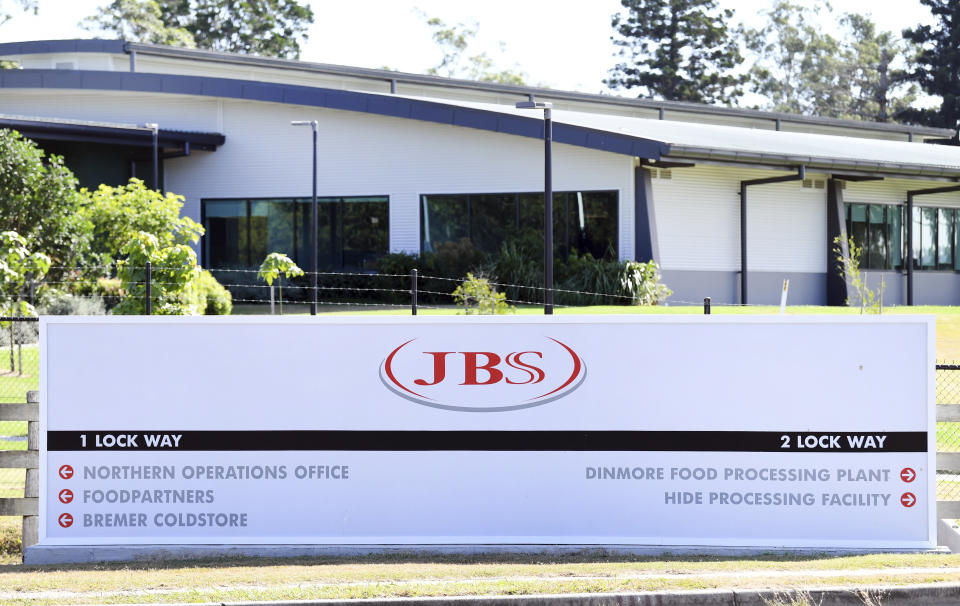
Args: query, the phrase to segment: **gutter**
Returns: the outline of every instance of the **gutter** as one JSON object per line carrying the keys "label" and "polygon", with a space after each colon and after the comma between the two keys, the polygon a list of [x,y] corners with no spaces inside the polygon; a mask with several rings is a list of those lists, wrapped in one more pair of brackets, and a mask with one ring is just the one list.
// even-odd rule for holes
{"label": "gutter", "polygon": [[728,152],[692,146],[670,145],[667,153],[661,158],[666,161],[681,159],[694,161],[703,160],[735,164],[752,163],[787,170],[795,170],[797,165],[803,164],[811,171],[818,169],[828,171],[861,172],[874,174],[880,173],[890,176],[898,176],[910,178],[925,177],[934,177],[960,179],[960,167],[932,167],[928,165],[912,163],[900,163],[876,161],[848,161],[837,159],[819,157],[751,152]]}

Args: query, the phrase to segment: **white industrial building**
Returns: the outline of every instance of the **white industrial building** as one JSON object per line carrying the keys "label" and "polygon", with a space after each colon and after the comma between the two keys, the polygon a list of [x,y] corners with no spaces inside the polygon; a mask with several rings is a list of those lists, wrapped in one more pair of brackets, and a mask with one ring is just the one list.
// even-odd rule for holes
{"label": "white industrial building", "polygon": [[[17,61],[22,69],[0,71],[0,127],[15,128],[66,159],[83,184],[121,183],[133,175],[152,182],[153,123],[158,125],[160,186],[186,198],[185,212],[208,228],[200,247],[201,263],[209,268],[257,265],[266,252],[282,249],[306,265],[312,146],[309,129],[290,126],[295,119],[319,121],[318,194],[321,198],[321,269],[363,269],[385,251],[421,252],[442,241],[468,237],[482,250],[498,246],[509,231],[542,229],[543,121],[540,113],[515,109],[515,102],[533,98],[554,103],[555,238],[561,251],[577,250],[600,255],[611,248],[622,259],[657,260],[675,302],[697,302],[708,296],[721,303],[770,303],[778,300],[783,278],[790,279],[790,303],[840,304],[846,297],[843,281],[829,275],[834,238],[849,231],[865,247],[863,266],[885,277],[885,303],[960,304],[960,191],[925,194],[919,190],[960,188],[960,150],[952,130],[818,118],[682,103],[611,97],[114,41],[74,40],[0,44],[0,59]],[[781,177],[779,183],[744,183]]]}

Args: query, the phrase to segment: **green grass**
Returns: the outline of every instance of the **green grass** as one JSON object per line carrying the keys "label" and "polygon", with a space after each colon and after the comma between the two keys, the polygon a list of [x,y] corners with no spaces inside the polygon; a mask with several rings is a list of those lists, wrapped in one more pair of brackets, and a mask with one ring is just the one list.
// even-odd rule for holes
{"label": "green grass", "polygon": [[474,555],[399,554],[351,558],[247,559],[222,559],[206,561],[36,567],[9,566],[0,571],[0,602],[27,605],[63,603],[162,603],[406,597],[465,595],[529,595],[534,594],[722,588],[768,588],[782,590],[799,586],[855,586],[953,581],[960,572],[960,555],[928,554],[879,554],[849,557],[772,555],[742,558],[699,556],[620,556],[592,550],[568,555],[540,554]]}
{"label": "green grass", "polygon": [[[26,391],[39,389],[39,355],[38,344],[22,346],[22,355],[23,369],[19,367],[20,354],[14,347],[14,358],[15,370],[11,372],[10,367],[10,347],[0,347],[0,406],[4,403],[21,403],[26,402]],[[0,435],[21,435],[19,434],[4,434],[0,431]]]}

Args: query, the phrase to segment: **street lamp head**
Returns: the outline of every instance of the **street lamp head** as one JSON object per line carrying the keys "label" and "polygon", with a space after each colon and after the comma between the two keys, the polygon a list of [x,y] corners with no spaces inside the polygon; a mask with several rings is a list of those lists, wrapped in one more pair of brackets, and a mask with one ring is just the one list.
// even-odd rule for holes
{"label": "street lamp head", "polygon": [[316,120],[309,121],[303,120],[297,120],[295,121],[291,121],[291,125],[298,126],[311,126],[315,128],[317,127],[318,123]]}
{"label": "street lamp head", "polygon": [[518,109],[552,109],[552,102],[532,101],[521,101],[516,103],[515,107]]}

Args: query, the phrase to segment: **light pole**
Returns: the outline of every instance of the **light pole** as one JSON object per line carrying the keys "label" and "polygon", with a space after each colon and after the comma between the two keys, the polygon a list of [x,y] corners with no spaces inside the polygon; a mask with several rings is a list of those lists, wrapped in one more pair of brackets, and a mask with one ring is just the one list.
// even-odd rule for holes
{"label": "light pole", "polygon": [[515,103],[517,109],[542,109],[544,113],[545,174],[544,193],[544,278],[545,288],[544,311],[545,315],[553,315],[553,231],[552,227],[553,217],[552,190],[552,118],[551,114],[552,102],[536,102],[532,100]]}
{"label": "light pole", "polygon": [[313,149],[313,161],[312,165],[313,169],[312,198],[312,229],[311,240],[312,244],[311,273],[312,276],[311,281],[312,295],[311,306],[311,315],[317,315],[318,299],[318,219],[317,196],[317,139],[318,123],[315,119],[311,121],[292,121],[290,125],[299,126],[311,125],[312,129]]}

